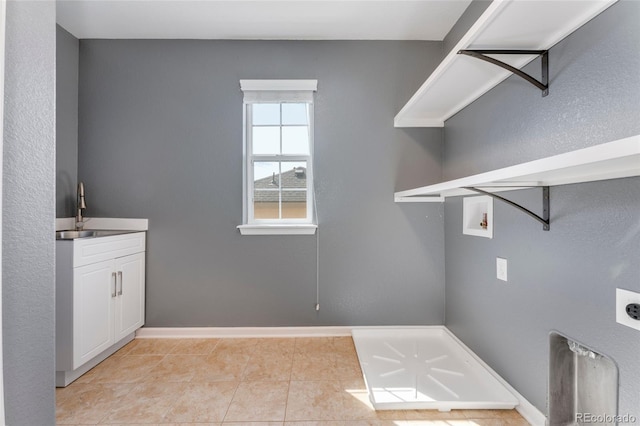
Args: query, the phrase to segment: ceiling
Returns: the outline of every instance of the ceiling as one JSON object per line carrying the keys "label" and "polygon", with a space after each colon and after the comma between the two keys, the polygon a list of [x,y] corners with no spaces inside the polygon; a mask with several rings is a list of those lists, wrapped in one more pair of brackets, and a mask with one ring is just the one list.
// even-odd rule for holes
{"label": "ceiling", "polygon": [[57,0],[57,22],[78,39],[93,38],[124,39],[274,39],[321,40],[442,40],[472,0],[228,0],[123,0]]}

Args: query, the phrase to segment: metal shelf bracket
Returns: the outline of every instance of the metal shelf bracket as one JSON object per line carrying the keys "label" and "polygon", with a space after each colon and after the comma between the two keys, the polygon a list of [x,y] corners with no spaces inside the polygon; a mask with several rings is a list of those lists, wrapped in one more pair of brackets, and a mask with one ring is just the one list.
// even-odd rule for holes
{"label": "metal shelf bracket", "polygon": [[[549,92],[549,87],[548,80],[549,76],[548,69],[548,50],[460,50],[456,53],[473,57],[490,63],[496,65],[513,73],[524,79],[538,88],[542,91],[542,97],[546,97]],[[510,55],[536,55],[541,56],[541,81],[536,80],[535,78],[524,72],[501,61],[486,55],[491,54]]]}
{"label": "metal shelf bracket", "polygon": [[544,231],[550,231],[550,207],[549,186],[542,186],[542,205],[543,209],[542,216],[537,215],[530,210],[512,201],[493,193],[474,187],[463,187],[465,189],[485,195],[492,197],[508,204],[527,214],[536,220],[542,223]]}

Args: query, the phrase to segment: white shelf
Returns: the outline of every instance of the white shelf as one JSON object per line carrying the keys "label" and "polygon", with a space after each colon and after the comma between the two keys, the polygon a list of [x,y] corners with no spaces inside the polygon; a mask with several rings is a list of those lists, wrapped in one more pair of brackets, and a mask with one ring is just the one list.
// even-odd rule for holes
{"label": "white shelf", "polygon": [[541,159],[483,173],[436,184],[397,192],[395,194],[395,202],[406,202],[410,201],[421,202],[427,201],[440,202],[446,197],[475,194],[474,192],[463,188],[468,187],[480,188],[490,192],[498,192],[534,186],[552,186],[620,178],[636,176],[640,176],[640,134],[627,138]]}
{"label": "white shelf", "polygon": [[[394,122],[395,127],[443,127],[446,120],[507,78],[511,73],[494,65],[457,53],[460,49],[547,50],[610,6],[618,0],[565,0],[543,1],[521,0],[494,0],[476,22],[449,53],[414,95],[396,116]],[[490,55],[519,69],[535,58],[535,55]],[[532,96],[541,96],[541,92],[532,87]],[[553,93],[552,83],[549,92]]]}

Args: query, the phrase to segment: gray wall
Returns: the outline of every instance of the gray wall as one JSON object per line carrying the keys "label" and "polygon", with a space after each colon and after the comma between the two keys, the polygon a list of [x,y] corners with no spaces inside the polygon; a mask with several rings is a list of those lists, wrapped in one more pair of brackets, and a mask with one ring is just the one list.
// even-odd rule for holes
{"label": "gray wall", "polygon": [[[630,413],[640,419],[640,332],[615,323],[615,288],[640,291],[640,215],[640,178],[630,178],[610,181],[551,187],[551,231],[543,232],[539,224],[516,210],[495,201],[494,240],[461,235],[462,198],[449,199],[445,204],[446,266],[446,325],[481,357],[542,411],[546,412],[548,332],[557,330],[613,358],[620,370],[620,414]],[[621,1],[553,48],[550,53],[550,95],[542,99],[539,90],[513,76],[446,122],[443,175],[449,179],[611,141],[640,133],[640,2]],[[539,189],[508,194],[530,206],[540,207]],[[508,284],[496,279],[495,260],[498,256],[508,259]],[[529,67],[531,74],[539,75],[539,66]]]}
{"label": "gray wall", "polygon": [[75,193],[77,182],[78,152],[78,94],[79,42],[76,38],[61,27],[57,25],[56,30],[56,217],[70,217],[75,215],[75,204],[76,200]]}
{"label": "gray wall", "polygon": [[6,425],[54,425],[54,249],[55,183],[54,175],[55,147],[55,2],[7,2],[4,134],[2,249],[3,274],[2,278],[4,379],[5,393]]}
{"label": "gray wall", "polygon": [[[393,117],[441,59],[441,42],[354,42],[186,41],[80,40],[79,179],[86,181],[88,216],[149,217],[147,285],[147,326],[274,326],[408,324],[441,324],[444,318],[443,205],[394,204],[392,192],[441,179],[441,129],[393,129]],[[313,78],[319,81],[315,107],[315,176],[320,224],[320,313],[315,312],[316,236],[241,236],[236,228],[242,221],[242,97],[238,80],[249,78]]]}
{"label": "gray wall", "polygon": [[448,54],[468,31],[492,2],[491,0],[473,0],[446,36],[443,41],[444,55]]}

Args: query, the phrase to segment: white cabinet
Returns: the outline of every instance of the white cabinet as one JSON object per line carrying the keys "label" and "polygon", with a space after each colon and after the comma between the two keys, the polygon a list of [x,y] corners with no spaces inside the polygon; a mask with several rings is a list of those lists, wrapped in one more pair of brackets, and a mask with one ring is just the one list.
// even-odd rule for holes
{"label": "white cabinet", "polygon": [[73,269],[73,360],[70,368],[75,369],[99,354],[113,344],[114,332],[113,328],[114,298],[111,294],[112,289],[115,285],[114,261],[105,261]]}
{"label": "white cabinet", "polygon": [[145,258],[143,252],[138,254],[127,256],[116,260],[117,282],[118,283],[116,295],[117,295],[114,317],[114,322],[115,342],[134,332],[144,324],[145,268]]}
{"label": "white cabinet", "polygon": [[136,330],[144,324],[145,289],[145,232],[140,232],[113,236],[65,241],[57,241],[56,326],[56,386],[65,386],[132,339]]}
{"label": "white cabinet", "polygon": [[116,342],[132,333],[144,324],[144,252],[132,255],[75,268],[73,280],[74,294],[73,306],[74,316],[74,357],[73,367],[76,368],[88,361]]}

